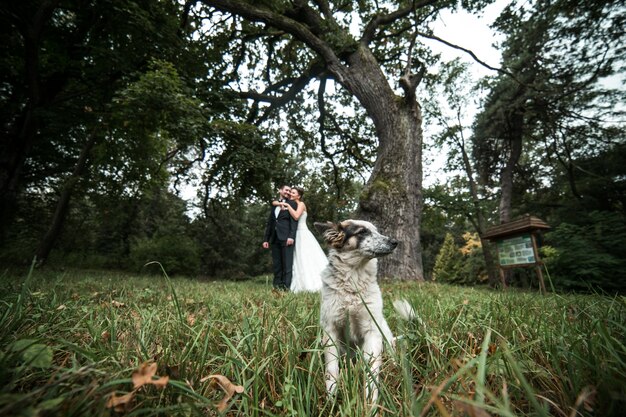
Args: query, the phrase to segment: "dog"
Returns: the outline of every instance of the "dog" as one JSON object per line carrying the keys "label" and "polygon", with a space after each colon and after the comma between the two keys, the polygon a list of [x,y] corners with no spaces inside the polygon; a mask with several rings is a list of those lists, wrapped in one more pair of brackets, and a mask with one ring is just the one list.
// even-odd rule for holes
{"label": "dog", "polygon": [[[328,257],[329,263],[322,273],[323,286],[321,292],[320,323],[323,330],[322,344],[324,349],[326,391],[331,395],[335,394],[339,371],[339,355],[355,347],[361,350],[370,367],[369,375],[366,387],[366,395],[371,404],[376,404],[378,393],[378,376],[382,362],[382,353],[385,342],[393,348],[395,342],[392,333],[383,315],[383,303],[381,291],[377,281],[377,258],[390,254],[398,246],[398,241],[390,237],[380,234],[372,223],[359,220],[348,220],[335,224],[331,222],[313,224],[323,236],[329,248]],[[403,319],[410,320],[415,315],[410,305],[404,300],[396,300],[394,306]]]}

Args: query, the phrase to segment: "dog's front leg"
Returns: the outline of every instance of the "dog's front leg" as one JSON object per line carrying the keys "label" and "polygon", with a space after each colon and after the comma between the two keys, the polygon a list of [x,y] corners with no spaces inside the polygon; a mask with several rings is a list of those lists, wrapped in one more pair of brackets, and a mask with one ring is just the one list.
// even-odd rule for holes
{"label": "dog's front leg", "polygon": [[368,333],[364,339],[363,350],[364,358],[367,362],[369,366],[369,374],[367,378],[367,388],[366,393],[368,401],[374,406],[376,404],[378,395],[378,377],[382,363],[383,339],[380,333],[373,331]]}
{"label": "dog's front leg", "polygon": [[333,395],[336,390],[339,371],[339,354],[340,354],[338,346],[339,341],[336,332],[330,332],[326,331],[322,339],[323,346],[324,350],[325,364],[326,369],[325,376],[326,389],[328,394]]}

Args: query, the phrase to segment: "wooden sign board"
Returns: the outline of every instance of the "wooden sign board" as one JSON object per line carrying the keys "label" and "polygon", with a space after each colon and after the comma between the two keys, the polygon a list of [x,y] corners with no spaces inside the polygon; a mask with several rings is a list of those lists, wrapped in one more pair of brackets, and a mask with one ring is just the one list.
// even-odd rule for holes
{"label": "wooden sign board", "polygon": [[542,263],[538,252],[537,241],[537,236],[540,231],[550,229],[549,225],[537,217],[531,216],[527,214],[519,219],[506,223],[501,224],[488,229],[482,237],[496,243],[497,247],[499,262],[499,269],[503,287],[506,288],[505,276],[503,270],[518,267],[534,267],[539,281],[540,292],[546,293],[541,267]]}
{"label": "wooden sign board", "polygon": [[497,242],[498,254],[499,262],[501,267],[525,266],[534,265],[537,261],[532,238],[530,234],[525,234],[519,236],[501,240]]}

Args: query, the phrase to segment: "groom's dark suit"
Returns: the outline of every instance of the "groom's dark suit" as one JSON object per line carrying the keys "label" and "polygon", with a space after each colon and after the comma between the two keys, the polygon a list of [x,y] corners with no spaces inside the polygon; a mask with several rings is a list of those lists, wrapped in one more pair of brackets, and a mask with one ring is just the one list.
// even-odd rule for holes
{"label": "groom's dark suit", "polygon": [[[297,226],[297,221],[292,218],[288,210],[279,210],[276,217],[276,207],[272,206],[268,219],[265,232],[264,241],[269,242],[271,247],[274,272],[273,286],[276,288],[286,290],[291,287],[294,245],[287,246],[287,239],[292,238],[295,242]],[[285,200],[293,209],[297,209],[297,203],[291,200]]]}

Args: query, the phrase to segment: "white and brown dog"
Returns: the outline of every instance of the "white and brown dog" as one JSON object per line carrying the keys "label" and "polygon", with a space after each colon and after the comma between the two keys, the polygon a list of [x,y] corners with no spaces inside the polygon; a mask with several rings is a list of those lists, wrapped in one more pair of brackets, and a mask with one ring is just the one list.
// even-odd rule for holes
{"label": "white and brown dog", "polygon": [[[314,223],[317,230],[322,233],[329,248],[328,257],[329,263],[322,275],[323,286],[321,292],[320,323],[324,332],[323,341],[326,371],[325,375],[327,392],[331,394],[335,393],[339,370],[339,356],[347,350],[357,348],[361,350],[370,367],[366,394],[371,404],[375,404],[378,396],[378,375],[382,362],[382,354],[385,343],[394,345],[393,335],[383,315],[383,303],[381,291],[377,281],[377,258],[391,253],[399,243],[394,239],[380,234],[374,225],[366,221],[354,220],[347,220],[340,223]],[[403,318],[408,320],[414,317],[414,311],[406,301],[396,301],[393,305]]]}

